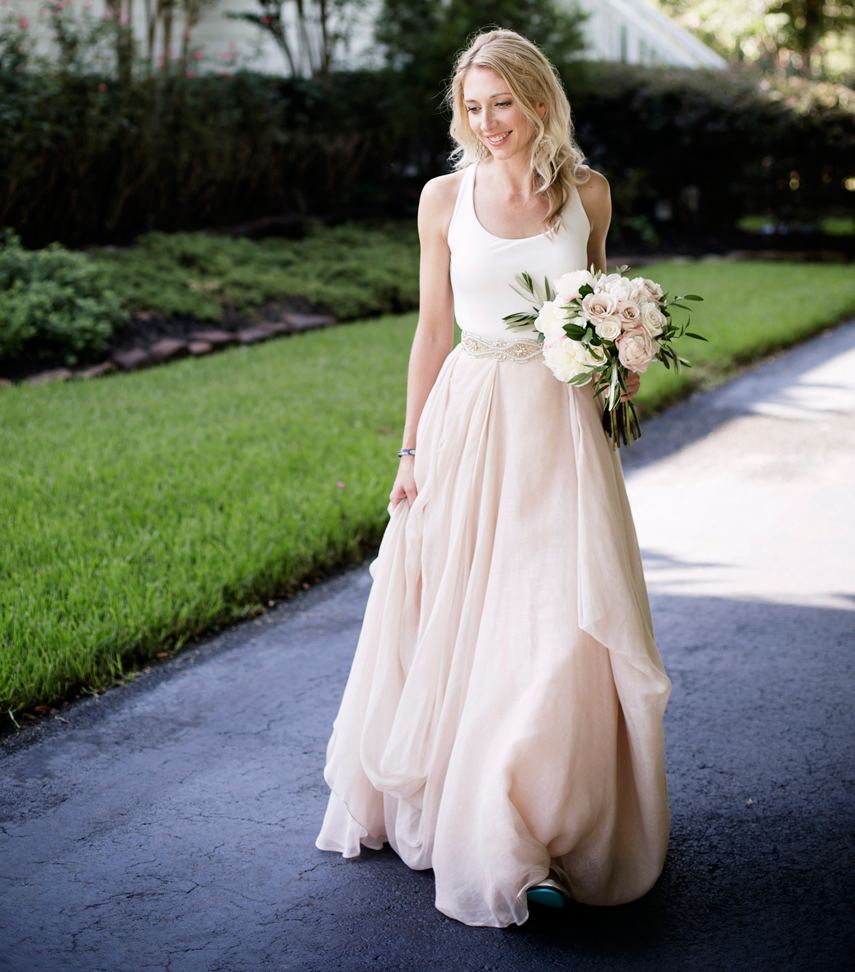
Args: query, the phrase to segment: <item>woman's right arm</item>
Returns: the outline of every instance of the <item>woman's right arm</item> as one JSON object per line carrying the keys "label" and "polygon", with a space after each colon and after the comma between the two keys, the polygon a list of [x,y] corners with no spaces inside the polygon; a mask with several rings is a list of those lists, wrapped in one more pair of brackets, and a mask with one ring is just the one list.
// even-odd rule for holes
{"label": "woman's right arm", "polygon": [[[402,448],[417,448],[416,433],[422,410],[441,368],[453,345],[453,299],[450,281],[450,252],[447,241],[447,233],[456,200],[461,177],[457,173],[432,180],[425,185],[421,195],[418,217],[420,245],[420,295],[419,318],[409,360],[407,392],[407,406]],[[405,498],[411,506],[417,495],[414,473],[414,457],[406,456],[401,458],[398,472],[390,496],[393,509]]]}

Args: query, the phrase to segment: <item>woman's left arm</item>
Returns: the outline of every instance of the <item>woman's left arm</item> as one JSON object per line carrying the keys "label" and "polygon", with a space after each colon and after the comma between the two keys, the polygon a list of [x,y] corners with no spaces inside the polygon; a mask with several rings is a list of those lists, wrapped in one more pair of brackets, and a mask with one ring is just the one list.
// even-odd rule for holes
{"label": "woman's left arm", "polygon": [[[606,272],[606,238],[611,219],[611,206],[610,189],[607,179],[599,173],[589,169],[590,175],[589,181],[577,187],[590,225],[590,229],[587,246],[587,267]],[[637,394],[640,387],[640,375],[629,371],[626,377],[627,392],[621,395],[621,400],[625,401]]]}

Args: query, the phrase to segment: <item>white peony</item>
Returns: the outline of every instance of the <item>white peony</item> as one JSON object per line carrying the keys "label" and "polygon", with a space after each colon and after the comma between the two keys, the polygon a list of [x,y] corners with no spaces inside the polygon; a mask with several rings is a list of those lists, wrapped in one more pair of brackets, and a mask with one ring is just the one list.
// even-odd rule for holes
{"label": "white peony", "polygon": [[604,274],[597,279],[593,289],[598,293],[607,292],[611,292],[611,287],[618,281],[624,278],[618,273],[614,273],[610,274]]}
{"label": "white peony", "polygon": [[633,296],[633,288],[631,282],[626,278],[616,274],[610,276],[617,279],[610,280],[605,289],[607,293],[614,297],[617,302],[623,302],[631,300]]}
{"label": "white peony", "polygon": [[535,328],[542,333],[547,341],[564,337],[563,327],[566,322],[566,317],[562,306],[553,301],[546,301],[542,306],[535,321]]}
{"label": "white peony", "polygon": [[579,292],[582,287],[587,285],[593,287],[595,281],[593,275],[587,270],[576,270],[563,274],[554,284],[554,289],[559,298],[567,302],[579,298]]}
{"label": "white peony", "polygon": [[[543,354],[545,363],[559,381],[567,382],[601,362],[592,355],[586,345],[565,337],[557,341],[546,344]],[[592,380],[590,375],[588,381]]]}
{"label": "white peony", "polygon": [[668,320],[653,300],[647,300],[641,304],[641,310],[640,321],[641,325],[650,337],[653,338],[661,334]]}

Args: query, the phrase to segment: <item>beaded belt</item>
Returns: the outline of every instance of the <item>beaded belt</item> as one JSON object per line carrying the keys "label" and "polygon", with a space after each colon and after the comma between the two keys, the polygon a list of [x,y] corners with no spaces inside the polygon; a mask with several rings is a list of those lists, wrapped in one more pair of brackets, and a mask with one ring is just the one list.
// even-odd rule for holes
{"label": "beaded belt", "polygon": [[468,353],[474,357],[491,357],[497,360],[511,360],[521,362],[527,361],[541,354],[542,346],[537,340],[527,339],[520,339],[509,341],[487,339],[466,331],[462,331],[461,344]]}

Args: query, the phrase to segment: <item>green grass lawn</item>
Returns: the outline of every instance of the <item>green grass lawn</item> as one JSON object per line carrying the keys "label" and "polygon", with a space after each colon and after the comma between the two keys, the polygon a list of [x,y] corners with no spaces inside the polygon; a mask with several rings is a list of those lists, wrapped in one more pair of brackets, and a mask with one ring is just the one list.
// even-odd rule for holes
{"label": "green grass lawn", "polygon": [[[247,614],[322,569],[361,556],[381,535],[403,422],[407,358],[416,318],[410,314],[365,322],[181,362],[155,370],[96,381],[47,386],[20,385],[0,391],[0,704],[6,714],[109,683],[143,659],[213,626]],[[717,382],[737,365],[802,338],[855,311],[855,275],[844,265],[660,264],[643,271],[672,291],[705,295],[694,322],[711,344],[687,341],[685,351],[700,367],[677,378],[655,365],[643,382],[641,400],[647,414],[701,382]]]}
{"label": "green grass lawn", "polygon": [[642,415],[658,411],[699,387],[712,387],[731,375],[739,366],[791,345],[855,313],[855,271],[848,265],[701,262],[687,264],[661,263],[642,268],[643,275],[656,280],[672,296],[691,292],[703,296],[705,302],[693,304],[692,329],[708,338],[708,344],[685,338],[677,347],[693,366],[677,375],[655,362],[643,379],[637,401]]}

